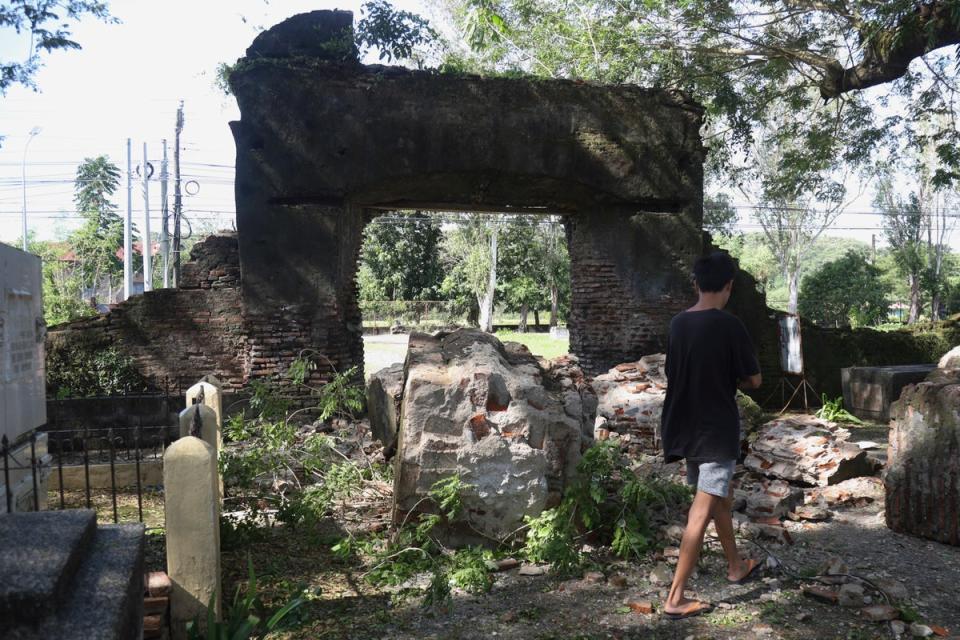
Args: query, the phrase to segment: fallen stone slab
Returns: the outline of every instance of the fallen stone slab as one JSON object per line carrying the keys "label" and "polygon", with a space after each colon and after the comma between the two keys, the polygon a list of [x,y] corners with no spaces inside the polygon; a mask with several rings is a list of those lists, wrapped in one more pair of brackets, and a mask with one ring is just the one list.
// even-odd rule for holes
{"label": "fallen stone slab", "polygon": [[835,484],[853,477],[871,475],[875,470],[874,464],[856,444],[848,442],[849,432],[834,424],[809,416],[790,416],[773,420],[760,427],[744,463],[748,469],[767,476],[809,486],[825,486]]}

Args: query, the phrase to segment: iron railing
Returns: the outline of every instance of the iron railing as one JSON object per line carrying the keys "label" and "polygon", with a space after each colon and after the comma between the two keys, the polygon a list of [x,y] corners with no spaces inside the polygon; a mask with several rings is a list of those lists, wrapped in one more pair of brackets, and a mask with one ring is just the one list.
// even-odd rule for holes
{"label": "iron railing", "polygon": [[[23,447],[22,442],[13,447],[5,435],[0,442],[0,454],[2,458],[7,512],[12,511],[15,497],[10,477],[18,472],[28,472],[32,476],[33,508],[38,511],[44,487],[43,477],[49,462],[49,473],[57,473],[58,501],[49,501],[48,508],[67,508],[64,471],[82,469],[83,502],[86,508],[94,508],[93,493],[95,489],[109,490],[114,524],[119,522],[118,495],[129,493],[119,490],[129,487],[136,489],[138,521],[143,522],[143,504],[144,486],[141,467],[145,462],[161,461],[166,446],[178,437],[178,429],[165,425],[152,427],[145,426],[65,429],[32,432],[28,437],[30,445],[29,461],[22,455],[16,455],[15,450]],[[118,484],[117,471],[118,464],[134,464],[133,484]],[[104,466],[109,466],[109,486],[92,486],[91,469],[100,470]],[[37,441],[46,435],[47,456],[37,456]]]}

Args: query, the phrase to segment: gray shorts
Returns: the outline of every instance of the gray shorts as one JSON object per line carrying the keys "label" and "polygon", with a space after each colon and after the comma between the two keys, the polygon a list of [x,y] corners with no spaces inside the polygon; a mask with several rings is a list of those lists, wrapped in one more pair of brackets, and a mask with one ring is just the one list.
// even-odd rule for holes
{"label": "gray shorts", "polygon": [[729,495],[730,487],[736,464],[735,460],[704,462],[697,462],[686,460],[686,475],[687,483],[698,490],[714,496],[725,497]]}

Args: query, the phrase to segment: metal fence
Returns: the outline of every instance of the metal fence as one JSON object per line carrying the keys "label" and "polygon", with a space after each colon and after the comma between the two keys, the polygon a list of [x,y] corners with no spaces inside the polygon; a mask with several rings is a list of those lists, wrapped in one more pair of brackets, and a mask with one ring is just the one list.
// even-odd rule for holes
{"label": "metal fence", "polygon": [[[118,506],[118,495],[137,494],[137,521],[143,522],[144,464],[161,465],[165,446],[177,438],[178,433],[175,427],[163,425],[154,427],[140,426],[64,429],[32,432],[28,437],[29,455],[22,441],[13,446],[4,435],[0,444],[0,456],[2,460],[7,512],[13,511],[16,498],[11,479],[28,473],[32,484],[32,506],[34,510],[40,510],[40,501],[48,498],[47,485],[52,476],[56,475],[57,483],[56,495],[47,500],[47,509],[68,509],[67,492],[79,491],[83,494],[78,505],[73,500],[69,506],[83,506],[94,509],[93,491],[109,491],[113,523],[121,522]],[[79,479],[71,484],[80,489],[66,489],[70,478],[76,479],[79,474]]]}

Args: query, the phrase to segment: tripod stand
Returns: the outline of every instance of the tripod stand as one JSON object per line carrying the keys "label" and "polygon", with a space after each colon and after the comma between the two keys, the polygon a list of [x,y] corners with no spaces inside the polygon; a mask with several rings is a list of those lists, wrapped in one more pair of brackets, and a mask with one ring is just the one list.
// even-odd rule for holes
{"label": "tripod stand", "polygon": [[[816,391],[806,379],[805,375],[799,374],[799,383],[795,384],[788,378],[788,374],[783,374],[778,385],[781,395],[781,402],[784,402],[788,387],[791,392],[790,396],[777,415],[783,414],[801,391],[803,392],[803,405],[805,410],[809,409],[809,401],[807,393],[808,389],[813,395],[815,399],[817,396]],[[771,400],[777,391],[775,388],[763,403],[764,407]]]}

